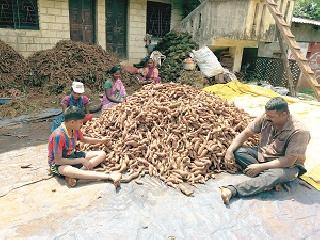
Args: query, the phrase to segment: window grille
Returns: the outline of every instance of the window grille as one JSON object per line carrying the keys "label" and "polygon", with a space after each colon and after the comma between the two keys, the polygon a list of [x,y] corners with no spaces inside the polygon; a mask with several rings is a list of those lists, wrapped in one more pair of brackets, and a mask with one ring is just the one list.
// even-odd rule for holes
{"label": "window grille", "polygon": [[27,29],[39,29],[39,22],[38,9],[37,0],[0,0],[0,27],[3,28]]}

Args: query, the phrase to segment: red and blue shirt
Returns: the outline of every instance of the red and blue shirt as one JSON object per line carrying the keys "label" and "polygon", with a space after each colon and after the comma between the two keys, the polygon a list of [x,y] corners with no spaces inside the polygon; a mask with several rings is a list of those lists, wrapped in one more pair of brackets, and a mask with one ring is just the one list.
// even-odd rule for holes
{"label": "red and blue shirt", "polygon": [[67,130],[64,124],[53,132],[52,133],[49,138],[48,151],[48,160],[49,166],[51,166],[55,164],[55,158],[66,158],[72,154],[75,150],[76,144],[78,140],[82,140],[83,139],[83,135],[81,131],[77,130],[72,132],[71,136],[69,135]]}

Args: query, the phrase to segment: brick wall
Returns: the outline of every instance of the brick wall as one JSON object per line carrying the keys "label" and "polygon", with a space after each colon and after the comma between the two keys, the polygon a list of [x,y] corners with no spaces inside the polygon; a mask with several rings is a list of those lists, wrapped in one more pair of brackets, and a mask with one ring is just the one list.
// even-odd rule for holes
{"label": "brick wall", "polygon": [[147,52],[145,46],[144,38],[146,34],[146,24],[147,4],[147,0],[131,0],[129,1],[128,24],[128,55],[130,63],[134,63],[139,62],[140,59],[146,56]]}
{"label": "brick wall", "polygon": [[0,28],[0,40],[4,41],[13,47],[17,51],[21,53],[22,55],[27,56],[31,54],[36,51],[48,49],[53,47],[59,40],[64,39],[70,39],[69,17],[69,13],[68,0],[38,0],[39,18],[39,26],[40,30],[9,29],[5,28]]}
{"label": "brick wall", "polygon": [[172,4],[171,9],[171,28],[174,28],[175,25],[179,23],[182,19],[183,9],[183,1],[179,0],[172,0],[171,3]]}
{"label": "brick wall", "polygon": [[[144,38],[146,34],[146,30],[147,0],[129,0],[128,25],[128,55],[130,63],[137,63],[142,58],[146,56],[147,52],[145,45]],[[170,3],[172,4],[171,17],[171,28],[182,19],[182,14],[183,0],[152,0],[156,2]]]}
{"label": "brick wall", "polygon": [[[39,18],[39,26],[40,30],[14,29],[0,28],[0,39],[10,45],[24,56],[28,56],[37,51],[48,49],[52,48],[59,40],[66,39],[70,39],[69,10],[68,0],[38,0]],[[128,45],[128,59],[130,63],[134,63],[139,62],[140,59],[146,56],[147,52],[145,46],[144,38],[146,34],[147,0],[130,0],[128,8],[128,37],[127,41]],[[97,29],[96,34],[97,43],[105,49],[106,45],[105,12],[105,0],[97,0],[97,10],[96,25]],[[172,3],[172,16],[171,27],[181,19],[182,5],[182,1],[178,0],[154,0],[168,3]]]}
{"label": "brick wall", "polygon": [[97,44],[101,45],[103,49],[106,49],[106,25],[105,18],[106,20],[105,11],[105,1],[107,0],[97,0],[97,11],[96,24]]}

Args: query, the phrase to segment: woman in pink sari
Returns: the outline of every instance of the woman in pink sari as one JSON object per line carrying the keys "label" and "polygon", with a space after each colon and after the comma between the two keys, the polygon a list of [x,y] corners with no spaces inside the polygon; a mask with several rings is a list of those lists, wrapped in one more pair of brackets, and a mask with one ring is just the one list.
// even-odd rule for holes
{"label": "woman in pink sari", "polygon": [[102,107],[102,111],[112,107],[116,105],[125,101],[126,96],[126,92],[123,84],[121,80],[121,75],[120,70],[121,72],[121,68],[120,66],[116,66],[111,69],[110,73],[112,74],[113,78],[112,80],[107,80],[104,84],[104,89],[105,91],[103,97],[101,101]]}
{"label": "woman in pink sari", "polygon": [[147,66],[145,68],[141,69],[138,70],[138,71],[142,76],[139,77],[140,82],[143,83],[154,83],[154,84],[162,82],[161,81],[161,77],[159,77],[159,73],[157,68],[155,65],[155,64],[154,60],[150,58],[147,62]]}

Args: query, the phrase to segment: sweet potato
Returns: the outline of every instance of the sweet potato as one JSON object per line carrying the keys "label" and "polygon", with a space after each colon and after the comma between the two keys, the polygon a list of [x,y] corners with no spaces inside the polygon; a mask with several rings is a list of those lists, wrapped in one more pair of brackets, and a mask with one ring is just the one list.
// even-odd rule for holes
{"label": "sweet potato", "polygon": [[[80,149],[87,151],[97,149],[105,150],[107,154],[106,162],[101,167],[107,171],[121,170],[124,174],[129,173],[125,181],[132,179],[141,171],[138,177],[142,175],[142,171],[160,179],[173,187],[177,187],[182,180],[194,185],[208,181],[213,172],[225,169],[224,158],[227,149],[236,135],[245,128],[251,118],[233,105],[210,94],[190,87],[173,84],[146,85],[140,91],[133,94],[129,101],[115,106],[101,115],[101,117],[85,124],[82,131],[89,136],[110,138],[110,146],[101,145],[91,146],[87,144],[80,144]],[[251,145],[257,144],[257,137],[250,139],[245,143]]]}

